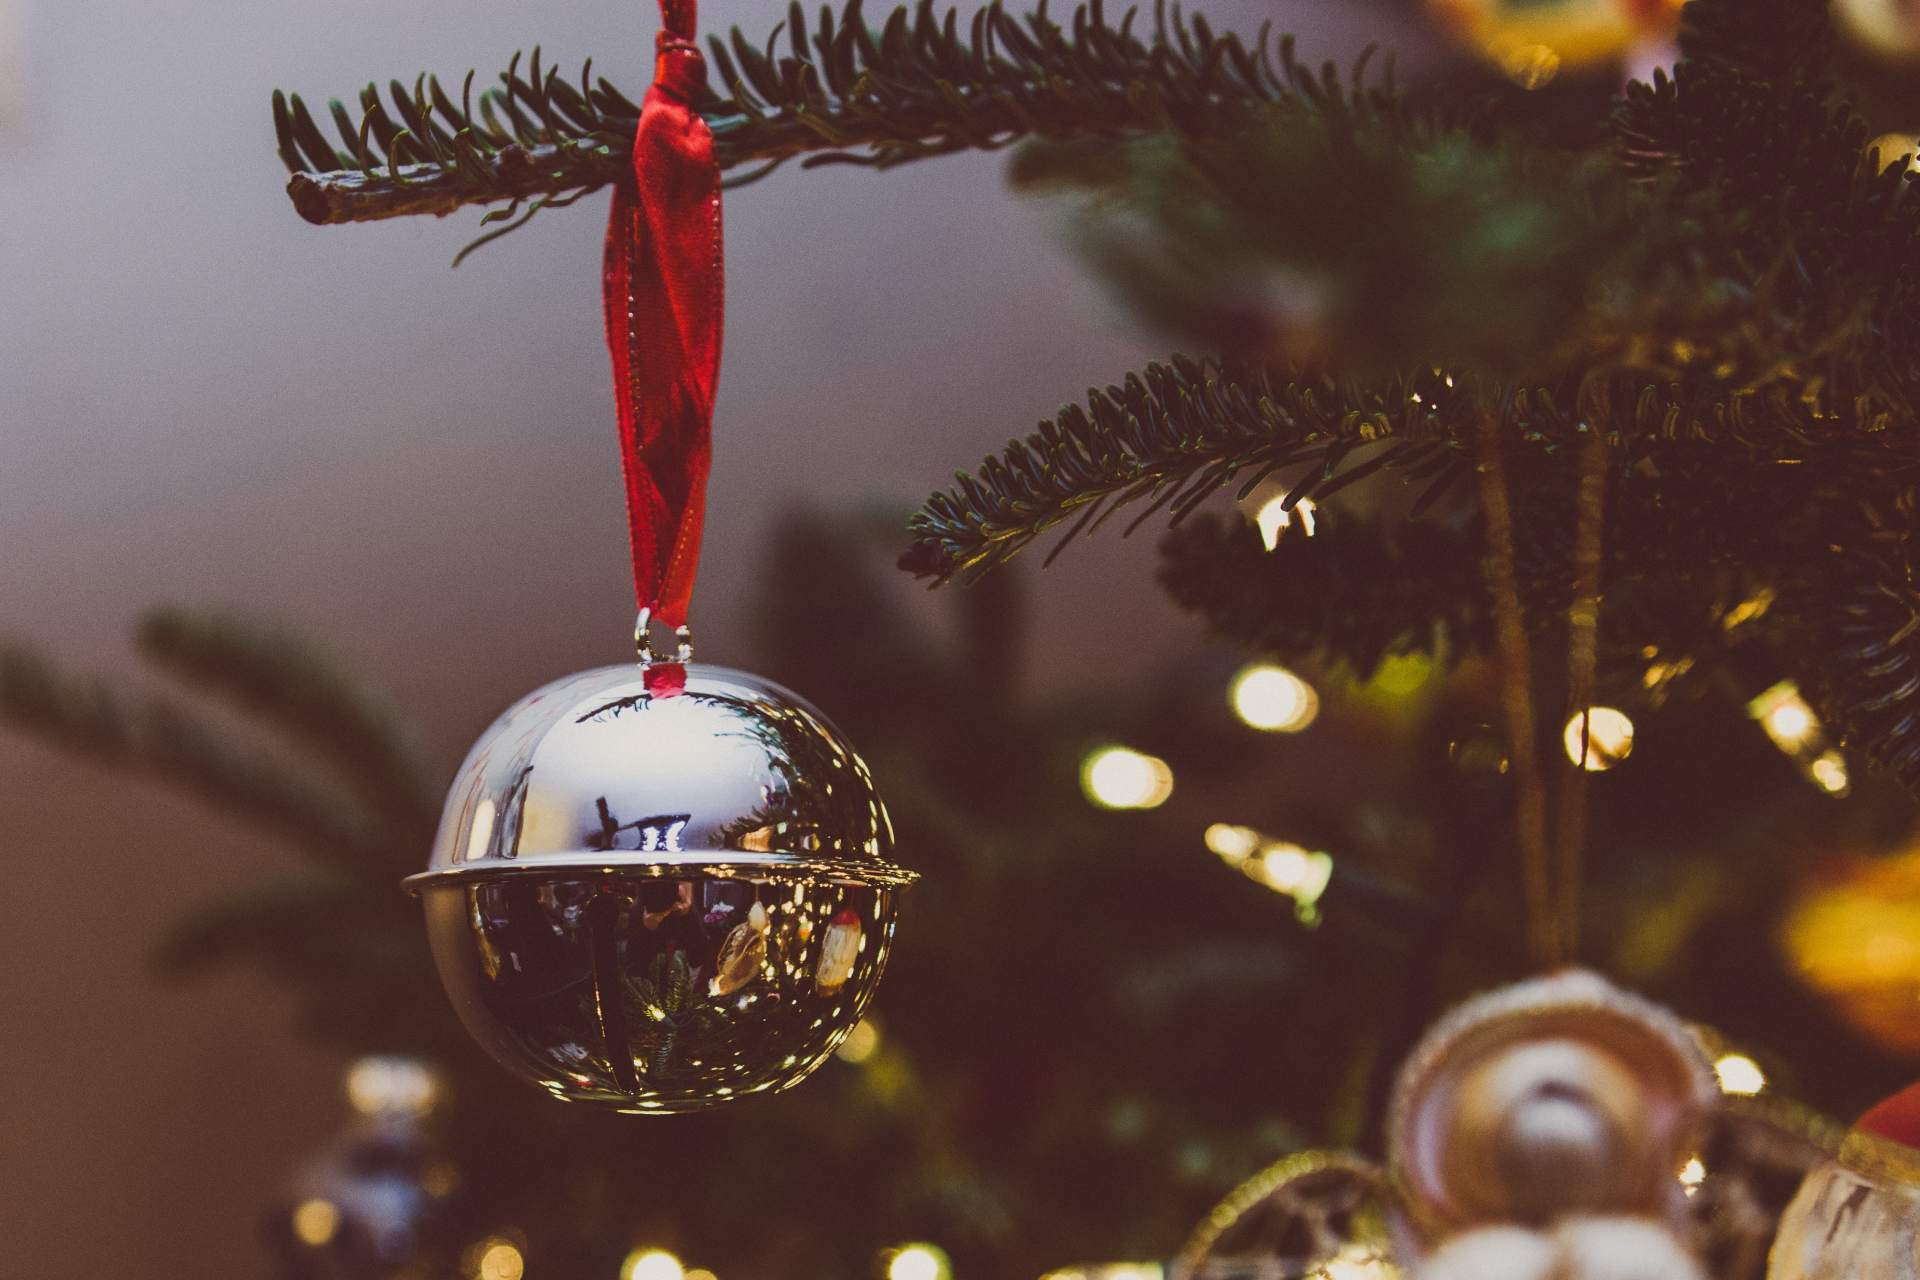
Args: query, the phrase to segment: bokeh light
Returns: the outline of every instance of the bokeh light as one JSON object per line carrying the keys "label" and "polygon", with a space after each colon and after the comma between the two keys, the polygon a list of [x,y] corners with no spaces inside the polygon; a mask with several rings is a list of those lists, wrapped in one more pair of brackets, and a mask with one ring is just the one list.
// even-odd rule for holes
{"label": "bokeh light", "polygon": [[519,1248],[511,1242],[501,1239],[494,1239],[485,1243],[480,1252],[475,1272],[476,1280],[520,1280],[525,1271],[524,1258]]}
{"label": "bokeh light", "polygon": [[362,1115],[397,1114],[419,1116],[431,1111],[439,1095],[439,1082],[432,1069],[416,1059],[390,1056],[367,1056],[353,1062],[346,1073],[346,1089],[351,1106]]}
{"label": "bokeh light", "polygon": [[1722,1093],[1735,1096],[1755,1096],[1766,1088],[1766,1076],[1758,1063],[1746,1055],[1734,1053],[1722,1056],[1715,1063],[1715,1074]]}
{"label": "bokeh light", "polygon": [[1081,783],[1087,798],[1097,806],[1110,809],[1150,809],[1163,804],[1171,794],[1174,776],[1164,760],[1123,747],[1109,745],[1088,754],[1082,766]]}
{"label": "bokeh light", "polygon": [[1689,1159],[1678,1175],[1678,1179],[1682,1186],[1685,1194],[1690,1197],[1696,1194],[1706,1178],[1706,1169],[1700,1157],[1694,1156]]}
{"label": "bokeh light", "polygon": [[866,1018],[857,1023],[849,1033],[836,1051],[836,1056],[849,1064],[860,1065],[870,1060],[880,1047],[880,1034],[872,1019]]}
{"label": "bokeh light", "polygon": [[901,1246],[892,1251],[887,1261],[887,1280],[951,1280],[951,1267],[946,1253],[933,1244],[914,1243]]}
{"label": "bokeh light", "polygon": [[1843,758],[1837,750],[1827,750],[1808,764],[1808,774],[1816,784],[1831,795],[1844,797],[1850,790],[1850,777]]}
{"label": "bokeh light", "polygon": [[1228,864],[1259,883],[1294,900],[1297,917],[1304,923],[1313,924],[1319,920],[1318,905],[1331,880],[1335,860],[1327,853],[1310,851],[1292,842],[1274,839],[1248,827],[1218,822],[1208,827],[1204,837],[1207,847]]}
{"label": "bokeh light", "polygon": [[689,1280],[680,1260],[673,1253],[657,1248],[637,1249],[629,1254],[622,1266],[621,1273],[623,1280]]}
{"label": "bokeh light", "polygon": [[324,1199],[316,1198],[303,1201],[292,1211],[291,1220],[295,1236],[304,1244],[314,1247],[324,1246],[331,1241],[338,1230],[340,1215],[336,1205]]}
{"label": "bokeh light", "polygon": [[1283,667],[1267,663],[1255,663],[1244,668],[1233,681],[1230,692],[1231,704],[1237,716],[1250,727],[1269,732],[1293,733],[1306,729],[1318,715],[1319,703],[1318,694],[1305,680]]}
{"label": "bokeh light", "polygon": [[[1563,737],[1568,758],[1576,764],[1582,763],[1584,746],[1584,766],[1588,771],[1599,772],[1611,769],[1624,761],[1631,754],[1634,738],[1634,723],[1624,712],[1611,707],[1593,706],[1585,719],[1577,712],[1567,722]],[[1583,745],[1583,732],[1587,740]]]}
{"label": "bokeh light", "polygon": [[1316,509],[1311,499],[1302,499],[1290,512],[1286,506],[1284,494],[1279,494],[1262,503],[1255,518],[1264,546],[1269,551],[1274,550],[1285,530],[1298,526],[1303,536],[1312,537],[1316,530]]}
{"label": "bokeh light", "polygon": [[1166,1269],[1157,1263],[1123,1263],[1085,1264],[1048,1272],[1040,1280],[1165,1280]]}

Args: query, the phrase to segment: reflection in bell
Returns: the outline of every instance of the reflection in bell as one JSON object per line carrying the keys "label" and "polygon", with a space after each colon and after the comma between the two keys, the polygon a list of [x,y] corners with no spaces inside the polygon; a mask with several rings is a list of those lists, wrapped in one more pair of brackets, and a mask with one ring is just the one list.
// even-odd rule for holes
{"label": "reflection in bell", "polygon": [[915,875],[891,863],[892,830],[864,763],[819,713],[783,689],[740,672],[687,666],[684,688],[654,693],[639,666],[605,668],[560,680],[528,696],[502,716],[475,745],[451,790],[429,869],[408,882],[423,898],[435,962],[462,1021],[496,1060],[562,1099],[597,1102],[633,1112],[685,1111],[794,1085],[824,1061],[858,1022],[879,980],[894,935],[898,893]]}

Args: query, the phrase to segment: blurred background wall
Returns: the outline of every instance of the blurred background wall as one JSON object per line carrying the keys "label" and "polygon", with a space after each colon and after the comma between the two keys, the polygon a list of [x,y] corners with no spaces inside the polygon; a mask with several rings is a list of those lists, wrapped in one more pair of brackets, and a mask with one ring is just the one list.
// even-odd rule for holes
{"label": "blurred background wall", "polygon": [[[130,674],[127,627],[149,602],[227,603],[283,619],[318,636],[402,703],[447,766],[504,703],[566,670],[624,658],[631,615],[612,415],[596,297],[602,198],[543,218],[452,272],[446,264],[476,229],[476,216],[316,230],[285,201],[267,105],[273,87],[349,98],[367,78],[494,69],[536,39],[564,66],[585,58],[635,94],[647,79],[653,18],[646,0],[459,0],[412,6],[374,0],[0,0],[0,626],[84,669]],[[338,1126],[337,1064],[307,1050],[264,984],[238,977],[168,988],[143,971],[157,927],[187,906],[270,874],[284,857],[191,805],[12,738],[0,738],[0,857],[9,919],[0,987],[1,1274],[52,1279],[259,1274],[257,1207],[296,1157]],[[1048,209],[1009,197],[997,157],[964,155],[891,173],[786,171],[731,198],[729,320],[700,608],[703,656],[743,665],[761,543],[773,517],[795,504],[869,502],[901,510],[1055,406],[1163,351],[1149,338],[1122,332],[1067,258]],[[1098,685],[1191,641],[1154,588],[1146,539],[1090,543],[1051,570],[1035,625],[1032,679]],[[1265,16],[1301,33],[1306,52],[1348,57],[1380,27],[1342,0],[1207,5],[1249,29]],[[784,7],[775,0],[708,1],[705,23],[766,30]]]}

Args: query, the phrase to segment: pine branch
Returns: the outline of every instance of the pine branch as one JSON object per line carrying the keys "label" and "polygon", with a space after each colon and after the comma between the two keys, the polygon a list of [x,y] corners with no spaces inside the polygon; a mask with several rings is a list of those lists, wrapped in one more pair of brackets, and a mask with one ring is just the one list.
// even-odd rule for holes
{"label": "pine branch", "polygon": [[286,840],[324,862],[350,871],[363,868],[368,859],[391,858],[374,822],[345,797],[311,784],[262,758],[259,750],[229,743],[224,735],[191,713],[162,698],[131,700],[102,685],[74,680],[39,655],[18,646],[0,645],[0,719],[49,743],[123,771],[146,774],[175,785]]}
{"label": "pine branch", "polygon": [[[1340,487],[1366,474],[1393,467],[1414,476],[1443,475],[1456,459],[1448,443],[1463,436],[1474,409],[1441,375],[1355,387],[1319,376],[1177,357],[1127,377],[1123,385],[1089,391],[1086,408],[1073,404],[984,463],[978,475],[961,474],[954,489],[933,495],[908,524],[914,543],[901,565],[936,582],[1001,564],[1049,529],[1078,516],[1072,534],[1093,531],[1121,506],[1151,498],[1146,516],[1166,507],[1176,518],[1237,477],[1250,474],[1245,489],[1279,468],[1312,460],[1319,463],[1295,489],[1294,500]],[[1371,445],[1384,446],[1344,474],[1339,468],[1352,451]]]}
{"label": "pine branch", "polygon": [[1486,648],[1490,620],[1479,566],[1482,536],[1478,528],[1428,522],[1405,536],[1385,523],[1330,510],[1319,513],[1314,536],[1282,536],[1269,551],[1255,528],[1237,517],[1203,516],[1173,530],[1163,542],[1160,581],[1178,605],[1203,617],[1211,633],[1243,647],[1288,661],[1344,661],[1366,680],[1387,657],[1418,653],[1449,662]]}
{"label": "pine branch", "polygon": [[438,799],[426,779],[424,767],[389,709],[308,642],[290,632],[234,616],[168,606],[151,610],[142,620],[137,635],[142,652],[156,664],[289,733],[299,745],[323,755],[349,779],[375,813],[393,827],[398,841],[425,840],[437,816]]}
{"label": "pine branch", "polygon": [[[1320,102],[1339,92],[1329,73],[1304,69],[1266,26],[1248,41],[1157,0],[1150,36],[1133,8],[1112,25],[1098,0],[1076,8],[1068,26],[1052,20],[1044,2],[1024,19],[995,4],[964,20],[952,8],[941,14],[929,0],[893,10],[879,30],[868,28],[860,0],[849,0],[838,14],[825,6],[811,29],[800,6],[758,46],[735,29],[728,40],[709,39],[712,93],[699,109],[714,131],[719,163],[749,182],[797,156],[807,165],[849,163],[881,168],[965,150],[994,150],[1026,137],[1126,136],[1167,129],[1198,135],[1229,131],[1261,105],[1290,100]],[[476,94],[470,72],[457,100],[434,76],[390,84],[384,105],[374,85],[362,90],[358,116],[335,100],[328,108],[334,139],[298,95],[274,94],[275,126],[295,208],[312,223],[335,223],[424,214],[445,215],[467,205],[512,202],[494,221],[568,203],[627,176],[638,110],[631,97],[584,67],[576,84],[543,64],[537,48],[523,71],[518,55],[494,85]]]}

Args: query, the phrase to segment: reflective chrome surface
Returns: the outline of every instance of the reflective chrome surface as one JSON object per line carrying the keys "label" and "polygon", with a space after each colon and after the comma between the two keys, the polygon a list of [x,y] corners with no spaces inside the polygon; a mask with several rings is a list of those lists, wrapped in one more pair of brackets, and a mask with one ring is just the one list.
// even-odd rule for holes
{"label": "reflective chrome surface", "polygon": [[688,1110],[793,1085],[821,1063],[856,1024],[880,976],[894,931],[898,890],[915,876],[892,862],[893,833],[865,765],[825,718],[798,697],[753,675],[688,664],[683,690],[636,666],[600,668],[550,684],[517,703],[482,736],[455,778],[428,869],[407,882],[423,896],[435,962],[459,1014],[475,1037],[507,1067],[561,1097],[650,1112]]}
{"label": "reflective chrome surface", "polygon": [[685,691],[668,697],[649,693],[645,671],[633,665],[597,669],[554,682],[522,699],[482,735],[454,780],[427,872],[409,881],[416,887],[437,876],[550,872],[560,867],[601,868],[728,864],[742,869],[781,867],[897,886],[914,877],[891,863],[893,833],[866,766],[821,714],[791,692],[743,672],[695,664],[686,667]]}
{"label": "reflective chrome surface", "polygon": [[635,1112],[685,1111],[794,1085],[825,1061],[859,1019],[880,978],[894,934],[898,890],[821,879],[684,877],[639,873],[548,879],[442,880],[423,889],[431,946],[446,989],[470,1031],[501,1064],[564,1099],[604,1103]]}

